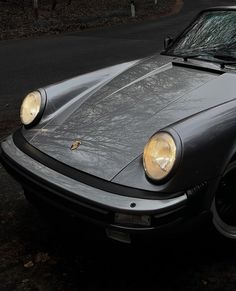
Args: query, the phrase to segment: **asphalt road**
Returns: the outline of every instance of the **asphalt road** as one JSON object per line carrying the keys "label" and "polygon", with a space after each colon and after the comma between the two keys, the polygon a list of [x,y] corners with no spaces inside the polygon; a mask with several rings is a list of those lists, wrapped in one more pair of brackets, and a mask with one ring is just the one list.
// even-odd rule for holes
{"label": "asphalt road", "polygon": [[[77,232],[55,230],[39,217],[38,213],[25,201],[21,187],[5,172],[0,164],[0,290],[44,290],[133,290],[140,287],[144,290],[236,290],[236,269],[235,244],[220,237],[209,227],[203,230],[199,229],[191,233],[192,237],[185,234],[179,239],[165,239],[133,246],[125,246],[110,242],[91,232],[89,228]],[[176,35],[192,18],[198,11],[206,7],[220,5],[233,5],[235,1],[202,0],[196,1],[185,0],[184,7],[178,15],[163,18],[156,22],[150,22],[113,27],[96,29],[55,37],[43,37],[34,39],[2,41],[0,47],[0,138],[9,133],[19,122],[18,115],[19,107],[22,97],[28,92],[39,87],[94,70],[115,64],[144,57],[162,49],[163,39],[166,35]]]}

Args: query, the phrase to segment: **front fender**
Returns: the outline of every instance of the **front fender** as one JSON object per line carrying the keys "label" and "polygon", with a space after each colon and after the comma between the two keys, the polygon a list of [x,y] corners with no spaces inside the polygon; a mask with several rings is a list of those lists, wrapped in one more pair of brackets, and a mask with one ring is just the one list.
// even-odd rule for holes
{"label": "front fender", "polygon": [[40,124],[44,124],[68,108],[73,106],[73,104],[80,102],[78,101],[84,102],[85,99],[104,85],[116,76],[134,65],[138,61],[131,61],[102,69],[60,82],[59,83],[50,85],[38,90],[43,94],[45,94],[47,98],[47,102],[44,114]]}
{"label": "front fender", "polygon": [[229,162],[235,154],[236,144],[236,100],[233,100],[191,116],[178,122],[170,127],[163,129],[165,131],[174,132],[180,137],[182,146],[182,156],[179,165],[175,170],[171,178],[163,183],[156,184],[152,183],[146,178],[142,163],[142,155],[132,162],[117,176],[113,180],[113,182],[120,183],[130,187],[143,188],[147,190],[170,194],[189,190],[196,186],[206,182],[212,187],[221,175]]}
{"label": "front fender", "polygon": [[[200,113],[185,120],[179,123],[173,127],[178,133],[180,135],[183,145],[183,158],[181,167],[178,174],[176,175],[176,179],[185,179],[184,186],[197,184],[205,181],[214,179],[220,176],[224,173],[226,167],[234,155],[236,148],[236,100],[233,100]],[[178,184],[176,180],[176,185]]]}

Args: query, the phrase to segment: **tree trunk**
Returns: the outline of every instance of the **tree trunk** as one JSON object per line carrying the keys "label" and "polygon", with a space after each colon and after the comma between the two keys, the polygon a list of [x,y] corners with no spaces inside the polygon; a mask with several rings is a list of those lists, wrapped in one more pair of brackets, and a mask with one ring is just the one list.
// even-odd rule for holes
{"label": "tree trunk", "polygon": [[38,19],[38,0],[33,0],[33,6],[35,18]]}
{"label": "tree trunk", "polygon": [[51,10],[55,10],[57,4],[57,0],[52,0],[52,3]]}

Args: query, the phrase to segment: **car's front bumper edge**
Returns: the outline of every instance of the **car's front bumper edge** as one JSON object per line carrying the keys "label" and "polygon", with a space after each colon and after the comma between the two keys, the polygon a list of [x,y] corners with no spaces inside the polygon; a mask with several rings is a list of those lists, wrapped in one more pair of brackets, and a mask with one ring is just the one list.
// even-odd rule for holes
{"label": "car's front bumper edge", "polygon": [[[53,169],[49,168],[30,157],[17,148],[11,136],[2,142],[1,147],[1,160],[6,169],[17,179],[18,179],[23,186],[32,196],[35,201],[44,201],[57,207],[61,208],[92,222],[106,227],[110,227],[131,232],[134,231],[149,231],[179,222],[182,218],[187,204],[187,195],[184,193],[180,196],[168,199],[159,200],[149,199],[145,199],[123,196],[98,189],[82,183],[59,173]],[[148,215],[152,218],[150,226],[116,225],[114,219],[115,213],[124,213],[138,215]]]}

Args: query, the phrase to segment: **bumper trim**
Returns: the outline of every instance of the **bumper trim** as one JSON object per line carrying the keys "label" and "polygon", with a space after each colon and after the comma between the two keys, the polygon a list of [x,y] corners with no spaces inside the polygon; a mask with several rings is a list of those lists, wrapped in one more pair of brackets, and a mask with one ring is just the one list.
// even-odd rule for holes
{"label": "bumper trim", "polygon": [[[77,181],[45,166],[27,155],[17,148],[11,136],[1,143],[2,152],[1,155],[4,163],[9,164],[13,169],[17,167],[26,176],[30,178],[33,182],[38,181],[44,185],[48,185],[47,188],[52,189],[57,189],[57,192],[66,193],[67,196],[77,200],[81,203],[88,203],[92,207],[124,212],[148,214],[156,214],[178,208],[186,204],[187,200],[187,196],[185,193],[178,197],[162,200],[143,199],[119,195],[109,192],[103,191]],[[136,206],[132,208],[133,202]]]}

